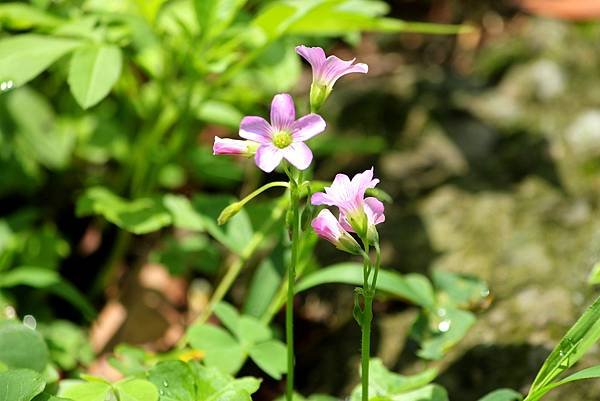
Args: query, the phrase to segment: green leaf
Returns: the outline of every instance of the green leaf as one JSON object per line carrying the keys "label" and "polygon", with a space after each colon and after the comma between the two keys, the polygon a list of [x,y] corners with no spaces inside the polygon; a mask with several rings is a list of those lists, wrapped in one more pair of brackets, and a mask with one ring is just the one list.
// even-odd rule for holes
{"label": "green leaf", "polygon": [[286,372],[287,368],[287,350],[285,344],[276,340],[270,340],[251,346],[249,353],[251,358],[261,369],[272,377],[277,380],[281,379],[282,374]]}
{"label": "green leaf", "polygon": [[271,301],[277,292],[282,279],[282,277],[277,269],[273,260],[273,253],[267,258],[263,259],[253,275],[245,301],[243,309],[243,313],[256,317],[260,317],[266,311],[269,306]]}
{"label": "green leaf", "polygon": [[480,302],[481,300],[489,295],[489,290],[485,282],[475,277],[458,274],[441,270],[435,270],[433,273],[433,279],[434,285],[438,291],[444,293],[447,297],[446,301],[450,301],[451,304],[461,307],[466,308]]}
{"label": "green leaf", "polygon": [[242,316],[239,320],[239,324],[237,333],[237,336],[244,345],[249,345],[268,340],[272,335],[271,331],[268,326],[267,326],[256,318],[249,316]]}
{"label": "green leaf", "polygon": [[[421,348],[417,353],[421,358],[434,360],[441,359],[446,352],[463,338],[476,320],[475,316],[470,312],[450,307],[445,307],[443,317],[435,316],[432,317],[428,311],[422,311],[410,334],[420,342]],[[434,326],[434,332],[430,326]]]}
{"label": "green leaf", "polygon": [[56,61],[61,57],[79,46],[80,42],[76,40],[58,38],[33,34],[24,34],[6,38],[0,41],[0,82],[5,81],[12,81],[15,86],[20,86],[34,78]]}
{"label": "green leaf", "polygon": [[212,100],[207,100],[200,104],[196,111],[197,118],[208,123],[224,125],[233,128],[238,128],[243,115],[238,109],[228,103]]}
{"label": "green leaf", "polygon": [[585,312],[569,330],[552,352],[548,357],[539,372],[530,390],[531,394],[551,383],[557,376],[577,362],[600,338],[600,297]]}
{"label": "green leaf", "polygon": [[121,73],[122,61],[121,51],[118,47],[111,45],[89,45],[91,46],[81,47],[74,53],[70,63],[68,82],[72,93],[80,106],[86,109],[96,104],[109,94],[111,89],[118,79]]}
{"label": "green leaf", "polygon": [[100,401],[115,400],[116,398],[110,384],[99,382],[77,382],[79,383],[74,383],[63,390],[59,391],[59,396],[77,401]]}
{"label": "green leaf", "polygon": [[[434,304],[433,291],[428,281],[424,276],[416,274],[401,275],[395,272],[384,270],[380,270],[377,285],[377,289],[407,300],[417,305],[427,307]],[[363,279],[363,265],[356,263],[342,263],[320,269],[300,279],[296,288],[296,292],[301,292],[313,287],[324,284],[333,283],[338,283],[358,285],[362,285]]]}
{"label": "green leaf", "polygon": [[44,390],[45,382],[39,373],[26,369],[17,369],[0,373],[0,401],[30,401]]}
{"label": "green leaf", "polygon": [[252,238],[254,231],[248,214],[245,209],[243,209],[230,219],[227,224],[225,230],[230,248],[239,253],[241,253]]}
{"label": "green leaf", "polygon": [[172,215],[173,221],[173,225],[176,227],[196,231],[204,231],[204,226],[203,217],[196,212],[188,198],[178,195],[169,194],[164,196],[163,201],[164,205]]}
{"label": "green leaf", "polygon": [[160,362],[151,369],[148,374],[148,378],[159,390],[159,401],[197,401],[195,381],[196,379],[194,373],[188,364],[181,361],[174,361],[168,361]]}
{"label": "green leaf", "polygon": [[214,366],[219,368],[226,373],[235,373],[241,368],[246,356],[240,345],[231,335],[221,328],[212,325],[202,324],[195,324],[187,331],[187,338],[190,345],[194,348],[205,352],[205,363],[209,366]]}
{"label": "green leaf", "polygon": [[50,28],[55,27],[60,24],[62,20],[35,7],[28,4],[13,2],[0,5],[0,26],[7,27],[14,30],[27,30],[34,27],[43,28]]}
{"label": "green leaf", "polygon": [[214,312],[224,326],[233,333],[237,336],[239,332],[238,328],[239,324],[240,316],[236,309],[231,305],[225,302],[219,302],[214,308]]}
{"label": "green leaf", "polygon": [[44,289],[52,293],[65,299],[75,306],[89,319],[93,319],[95,315],[95,309],[84,296],[80,293],[78,289],[63,279],[58,272],[44,268],[28,266],[22,266],[5,273],[0,278],[0,288],[8,288],[20,285],[31,286],[29,287]]}
{"label": "green leaf", "polygon": [[596,262],[593,267],[593,268],[588,277],[588,283],[591,285],[595,285],[600,284],[600,262]]}
{"label": "green leaf", "polygon": [[194,8],[199,26],[201,30],[202,37],[209,38],[215,37],[225,30],[231,24],[237,13],[248,0],[194,0]]}
{"label": "green leaf", "polygon": [[478,401],[519,401],[523,399],[522,394],[510,389],[498,389],[488,394]]}
{"label": "green leaf", "polygon": [[114,224],[121,228],[136,234],[144,234],[155,231],[171,224],[173,220],[171,214],[165,207],[160,200],[152,198],[142,198],[131,201],[126,200],[114,194],[106,188],[100,187],[91,187],[78,199],[76,210],[78,216],[92,215],[97,214],[101,215]]}
{"label": "green leaf", "polygon": [[148,381],[140,379],[133,379],[129,378],[118,382],[114,384],[114,388],[118,395],[119,401],[157,401],[159,398],[158,388],[152,383]]}
{"label": "green leaf", "polygon": [[[54,169],[64,168],[68,162],[75,143],[76,137],[70,132],[59,130],[54,112],[46,97],[27,87],[23,87],[9,93],[6,105],[9,112],[16,125],[18,134],[15,139],[15,148],[27,162],[33,160],[47,167]],[[0,55],[0,68],[4,61]]]}
{"label": "green leaf", "polygon": [[49,361],[49,354],[45,343],[40,333],[21,324],[14,321],[0,321],[0,361],[9,368],[17,369],[20,368],[30,369],[39,372],[43,372]]}
{"label": "green leaf", "polygon": [[244,377],[236,379],[224,373],[217,368],[207,367],[194,362],[191,366],[195,373],[197,389],[197,400],[210,401],[225,401],[229,400],[236,401],[251,401],[250,395],[257,391],[260,385],[260,380],[252,377]]}
{"label": "green leaf", "polygon": [[51,394],[47,393],[44,392],[35,397],[32,401],[75,401],[73,400],[72,400],[60,397],[57,397]]}

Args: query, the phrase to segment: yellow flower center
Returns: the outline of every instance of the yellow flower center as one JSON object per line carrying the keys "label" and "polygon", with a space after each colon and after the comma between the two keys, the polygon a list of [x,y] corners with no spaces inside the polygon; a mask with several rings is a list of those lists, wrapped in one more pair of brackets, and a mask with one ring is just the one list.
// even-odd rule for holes
{"label": "yellow flower center", "polygon": [[287,131],[279,131],[273,135],[272,141],[275,146],[281,149],[285,148],[291,144],[293,140],[291,133]]}

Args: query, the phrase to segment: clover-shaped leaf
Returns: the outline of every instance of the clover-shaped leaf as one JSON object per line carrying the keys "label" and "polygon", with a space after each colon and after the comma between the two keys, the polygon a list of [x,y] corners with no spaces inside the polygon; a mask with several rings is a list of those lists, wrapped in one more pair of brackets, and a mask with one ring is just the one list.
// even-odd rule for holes
{"label": "clover-shaped leaf", "polygon": [[287,355],[285,345],[280,341],[272,338],[272,333],[269,327],[250,315],[240,315],[232,306],[225,303],[220,303],[214,309],[221,322],[228,330],[212,325],[204,324],[193,325],[187,332],[188,341],[193,348],[205,351],[205,360],[206,365],[220,368],[223,372],[234,373],[239,370],[248,356],[264,371],[275,379],[279,379],[286,368]]}

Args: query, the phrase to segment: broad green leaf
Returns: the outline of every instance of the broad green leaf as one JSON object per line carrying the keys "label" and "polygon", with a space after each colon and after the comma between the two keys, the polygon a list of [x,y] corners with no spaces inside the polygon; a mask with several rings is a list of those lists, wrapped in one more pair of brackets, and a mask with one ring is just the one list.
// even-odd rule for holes
{"label": "broad green leaf", "polygon": [[225,29],[231,24],[237,13],[246,2],[248,0],[194,0],[194,8],[199,27],[200,27],[202,37],[206,38],[210,38],[218,36]]}
{"label": "broad green leaf", "polygon": [[522,394],[510,389],[498,389],[488,394],[478,401],[521,401],[523,398]]}
{"label": "broad green leaf", "polygon": [[99,382],[80,382],[71,385],[66,388],[59,391],[59,396],[77,401],[116,401],[115,395],[110,384]]}
{"label": "broad green leaf", "polygon": [[68,399],[64,398],[55,396],[51,394],[47,393],[44,392],[35,397],[32,401],[75,401]]}
{"label": "broad green leaf", "polygon": [[50,354],[51,360],[64,370],[74,370],[80,363],[85,367],[93,361],[94,355],[85,330],[72,322],[61,320],[55,320],[48,324],[38,324],[38,329],[46,341]]}
{"label": "broad green leaf", "polygon": [[279,380],[287,368],[287,348],[282,342],[275,340],[271,340],[253,345],[250,349],[249,353],[252,360],[265,372],[275,379]]}
{"label": "broad green leaf", "polygon": [[597,342],[600,337],[600,297],[584,313],[566,334],[548,357],[539,372],[530,390],[531,394],[551,383],[556,377],[574,364]]}
{"label": "broad green leaf", "polygon": [[44,390],[45,386],[45,382],[40,374],[31,370],[25,369],[17,369],[0,373],[0,401],[30,401]]}
{"label": "broad green leaf", "polygon": [[21,86],[38,75],[61,57],[79,46],[80,42],[75,40],[32,34],[25,34],[21,35],[13,36],[0,40],[0,82],[8,81],[12,81],[15,86]]}
{"label": "broad green leaf", "polygon": [[155,231],[171,224],[173,220],[170,213],[158,199],[150,198],[142,198],[131,201],[126,200],[114,194],[106,188],[100,187],[91,187],[78,199],[76,211],[79,216],[92,215],[96,214],[101,215],[114,224],[122,228],[135,234],[144,234]]}
{"label": "broad green leaf", "polygon": [[[15,139],[15,149],[28,164],[32,158],[36,162],[49,168],[56,169],[64,168],[68,162],[75,143],[76,137],[70,132],[60,129],[56,122],[55,114],[47,98],[28,87],[23,87],[9,93],[6,104],[9,112],[16,125],[18,134]],[[0,54],[0,69],[4,60]]]}
{"label": "broad green leaf", "polygon": [[235,379],[216,368],[204,366],[198,363],[193,363],[191,366],[194,372],[196,378],[197,398],[199,400],[213,401],[220,400],[249,400],[251,394],[257,391],[260,385],[260,380],[252,377],[244,377]]}
{"label": "broad green leaf", "polygon": [[31,286],[29,287],[44,289],[52,293],[65,299],[78,308],[88,319],[92,319],[95,315],[95,309],[83,295],[74,286],[63,279],[58,272],[44,268],[29,266],[23,266],[11,270],[5,273],[0,276],[0,288],[8,288],[20,285]]}
{"label": "broad green leaf", "polygon": [[229,220],[225,228],[228,242],[230,247],[238,253],[242,252],[248,243],[252,239],[253,231],[252,225],[248,214],[244,208]]}
{"label": "broad green leaf", "polygon": [[271,338],[272,334],[270,329],[263,323],[254,317],[248,316],[242,316],[239,320],[238,330],[236,334],[243,345],[249,345],[265,341]]}
{"label": "broad green leaf", "polygon": [[148,375],[148,379],[159,389],[159,401],[197,401],[195,385],[195,375],[189,365],[181,361],[165,361],[159,363],[151,369]]}
{"label": "broad green leaf", "polygon": [[49,355],[47,347],[40,333],[23,325],[23,324],[13,321],[0,321],[0,361],[8,367],[15,369],[21,368],[30,369],[39,372],[43,372],[49,360]]}
{"label": "broad green leaf", "polygon": [[[388,398],[394,398],[401,394],[409,392],[424,387],[437,377],[437,369],[430,369],[413,376],[403,376],[388,370],[380,359],[375,358],[370,360],[369,389],[369,398],[379,397]],[[352,401],[360,400],[361,396],[361,385],[358,385],[352,393]]]}
{"label": "broad green leaf", "polygon": [[176,227],[196,231],[204,231],[204,227],[203,218],[194,209],[190,201],[185,196],[169,194],[164,196],[163,203],[172,215],[173,219],[173,225]]}
{"label": "broad green leaf", "polygon": [[431,316],[431,312],[423,311],[414,325],[411,334],[420,344],[421,348],[417,354],[422,358],[435,360],[441,359],[446,352],[463,338],[476,320],[475,316],[470,312],[450,307],[444,309],[444,316]]}
{"label": "broad green leaf", "polygon": [[200,104],[196,111],[197,118],[208,123],[224,125],[233,128],[238,128],[240,122],[243,117],[243,114],[233,106],[224,102],[212,100],[207,100]]}
{"label": "broad green leaf", "polygon": [[[395,272],[384,270],[380,270],[377,283],[377,289],[391,294],[407,300],[415,304],[427,307],[433,305],[433,291],[427,279],[420,275],[416,274],[411,274],[403,276]],[[362,285],[363,281],[363,265],[356,263],[341,263],[317,270],[313,273],[307,275],[300,280],[296,288],[296,292],[301,292],[313,287],[324,284],[333,283],[342,283],[347,284]]]}
{"label": "broad green leaf", "polygon": [[118,47],[111,45],[89,45],[91,46],[81,47],[74,53],[70,63],[68,82],[72,93],[80,106],[86,109],[96,104],[109,94],[111,89],[118,79],[121,73],[122,59],[121,51]]}
{"label": "broad green leaf", "polygon": [[237,336],[239,332],[238,328],[239,326],[240,316],[236,309],[231,305],[225,302],[219,302],[214,308],[214,312],[224,326],[233,333]]}
{"label": "broad green leaf", "polygon": [[269,257],[264,259],[257,268],[253,275],[245,301],[243,309],[243,313],[256,317],[260,317],[267,309],[270,303],[277,291],[281,282],[282,277],[275,266],[273,259],[273,253]]}
{"label": "broad green leaf", "polygon": [[157,387],[152,383],[148,381],[139,379],[126,379],[114,384],[114,388],[118,395],[120,401],[157,401],[159,398],[159,393]]}
{"label": "broad green leaf", "polygon": [[433,282],[435,287],[438,292],[442,292],[448,298],[444,300],[456,306],[466,308],[476,304],[489,295],[489,290],[485,282],[475,277],[458,274],[441,270],[435,270],[433,273]]}
{"label": "broad green leaf", "polygon": [[221,328],[212,325],[204,324],[198,324],[192,326],[187,333],[187,338],[190,345],[194,348],[205,352],[205,363],[209,366],[214,366],[219,368],[226,373],[235,373],[241,368],[246,356],[240,345],[231,335]]}
{"label": "broad green leaf", "polygon": [[8,2],[10,3],[0,4],[0,26],[7,27],[16,30],[26,30],[35,27],[51,28],[59,25],[62,21],[58,18],[26,3]]}

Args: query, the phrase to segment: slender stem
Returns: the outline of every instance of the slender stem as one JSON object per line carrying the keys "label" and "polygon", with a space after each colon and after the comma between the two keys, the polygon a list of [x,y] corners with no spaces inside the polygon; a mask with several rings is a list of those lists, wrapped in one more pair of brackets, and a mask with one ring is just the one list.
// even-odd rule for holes
{"label": "slender stem", "polygon": [[[369,371],[371,331],[371,324],[373,315],[372,308],[373,295],[370,291],[365,289],[364,298],[364,304],[362,324],[361,351],[361,377],[362,401],[368,401],[369,395]],[[368,281],[363,284],[368,287]]]}
{"label": "slender stem", "polygon": [[274,181],[276,182],[271,182],[262,186],[251,193],[239,201],[240,206],[244,205],[255,197],[267,190],[274,187],[283,187],[287,188],[289,187],[289,183],[281,181]]}
{"label": "slender stem", "polygon": [[291,238],[291,260],[289,265],[288,274],[287,302],[286,307],[286,331],[287,353],[287,378],[286,397],[287,401],[293,401],[294,381],[294,356],[293,307],[295,278],[299,252],[300,230],[300,218],[299,191],[296,181],[290,176],[290,206],[292,214],[291,229],[292,233]]}

